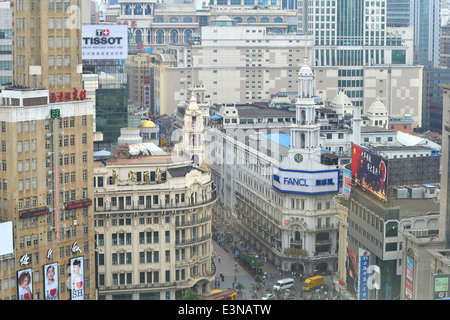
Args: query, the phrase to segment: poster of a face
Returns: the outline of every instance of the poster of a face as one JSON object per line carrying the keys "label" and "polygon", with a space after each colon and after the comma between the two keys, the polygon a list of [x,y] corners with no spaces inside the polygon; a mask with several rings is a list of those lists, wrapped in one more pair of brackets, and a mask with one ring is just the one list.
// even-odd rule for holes
{"label": "poster of a face", "polygon": [[50,264],[44,265],[44,290],[45,294],[44,299],[47,300],[59,300],[58,269],[58,265],[57,263],[54,263]]}
{"label": "poster of a face", "polygon": [[18,286],[18,300],[33,300],[32,278],[32,269],[25,269],[17,272]]}
{"label": "poster of a face", "polygon": [[71,284],[71,300],[84,300],[84,284],[83,275],[84,257],[78,257],[70,259],[71,278],[70,276]]}

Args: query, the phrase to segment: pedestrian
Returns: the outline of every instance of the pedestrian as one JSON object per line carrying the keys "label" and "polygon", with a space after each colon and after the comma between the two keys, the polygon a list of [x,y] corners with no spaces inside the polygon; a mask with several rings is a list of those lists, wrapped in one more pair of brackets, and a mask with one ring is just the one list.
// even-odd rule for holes
{"label": "pedestrian", "polygon": [[219,254],[218,258],[219,264],[221,261],[221,256]]}

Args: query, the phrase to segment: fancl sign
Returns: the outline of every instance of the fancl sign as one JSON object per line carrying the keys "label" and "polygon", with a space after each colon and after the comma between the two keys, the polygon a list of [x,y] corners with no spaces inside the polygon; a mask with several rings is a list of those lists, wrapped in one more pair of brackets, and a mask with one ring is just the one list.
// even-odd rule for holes
{"label": "fancl sign", "polygon": [[334,193],[339,192],[339,170],[313,171],[308,171],[286,170],[273,166],[272,186],[279,191],[289,193],[311,194]]}

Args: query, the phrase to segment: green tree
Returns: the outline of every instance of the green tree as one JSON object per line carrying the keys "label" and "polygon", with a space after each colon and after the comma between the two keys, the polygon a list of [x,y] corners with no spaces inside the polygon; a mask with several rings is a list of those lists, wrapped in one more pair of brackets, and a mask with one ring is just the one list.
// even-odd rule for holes
{"label": "green tree", "polygon": [[190,288],[184,293],[186,294],[182,297],[177,300],[200,300],[204,299],[200,297],[198,293],[191,288]]}

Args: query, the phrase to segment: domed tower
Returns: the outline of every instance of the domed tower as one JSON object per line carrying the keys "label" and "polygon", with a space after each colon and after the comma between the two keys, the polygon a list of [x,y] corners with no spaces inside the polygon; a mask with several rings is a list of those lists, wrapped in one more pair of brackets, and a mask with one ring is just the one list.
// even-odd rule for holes
{"label": "domed tower", "polygon": [[[316,123],[315,116],[314,87],[314,83],[315,79],[314,74],[309,65],[308,61],[305,57],[304,63],[298,73],[298,96],[295,104],[296,112],[296,120],[295,124],[291,125],[291,145],[290,152],[295,162],[290,164],[296,164],[297,168],[305,159],[310,159],[320,163],[320,125]],[[306,165],[307,170],[311,165]]]}
{"label": "domed tower", "polygon": [[201,169],[208,169],[206,158],[205,131],[202,112],[198,105],[195,93],[193,92],[191,96],[190,102],[185,112],[183,128],[183,153],[191,159],[192,165],[200,168]]}

